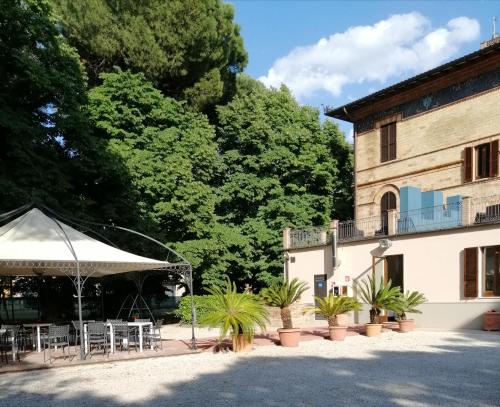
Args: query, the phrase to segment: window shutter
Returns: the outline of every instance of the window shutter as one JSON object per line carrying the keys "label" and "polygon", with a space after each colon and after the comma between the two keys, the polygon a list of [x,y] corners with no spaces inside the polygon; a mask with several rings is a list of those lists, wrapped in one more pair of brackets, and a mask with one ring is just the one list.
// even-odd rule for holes
{"label": "window shutter", "polygon": [[471,182],[472,180],[473,168],[473,148],[471,147],[467,147],[465,148],[464,171],[464,182]]}
{"label": "window shutter", "polygon": [[381,129],[381,162],[383,162],[388,161],[389,157],[388,151],[389,145],[389,143],[388,126],[382,126]]}
{"label": "window shutter", "polygon": [[494,177],[498,175],[498,167],[499,141],[495,140],[490,143],[490,172],[489,176]]}
{"label": "window shutter", "polygon": [[388,160],[392,160],[396,159],[396,123],[392,123],[388,125],[389,141],[389,149]]}
{"label": "window shutter", "polygon": [[478,251],[478,247],[468,248],[464,249],[464,298],[474,298],[478,296],[478,272],[477,267]]}

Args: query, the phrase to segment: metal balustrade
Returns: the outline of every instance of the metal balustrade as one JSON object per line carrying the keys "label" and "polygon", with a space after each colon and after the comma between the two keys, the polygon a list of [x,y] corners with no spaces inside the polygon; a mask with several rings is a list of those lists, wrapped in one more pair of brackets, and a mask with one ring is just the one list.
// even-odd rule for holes
{"label": "metal balustrade", "polygon": [[302,229],[299,230],[295,229],[290,231],[290,248],[296,248],[316,246],[329,243],[331,242],[331,235],[329,231],[327,231],[325,227],[310,227],[312,228]]}
{"label": "metal balustrade", "polygon": [[[385,217],[377,216],[339,222],[337,232],[339,242],[355,241],[372,238],[410,234],[486,224],[500,223],[500,195],[478,198],[465,198],[461,201],[399,213],[394,212]],[[290,231],[290,248],[296,248],[316,246],[331,243],[331,231],[327,231],[326,228],[308,228],[306,229]]]}

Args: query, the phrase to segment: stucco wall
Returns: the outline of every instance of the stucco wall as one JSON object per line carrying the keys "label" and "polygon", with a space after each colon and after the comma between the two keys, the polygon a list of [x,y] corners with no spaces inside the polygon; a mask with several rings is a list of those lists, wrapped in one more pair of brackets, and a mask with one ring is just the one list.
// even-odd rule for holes
{"label": "stucco wall", "polygon": [[419,187],[424,191],[435,190],[444,191],[445,196],[458,195],[477,197],[498,194],[500,189],[500,177],[473,181],[472,183],[463,183],[463,156],[465,147],[472,146],[498,139],[500,135],[500,89],[498,89],[426,113],[397,122],[397,159],[387,163],[380,163],[380,130],[376,129],[357,135],[355,141],[356,205],[356,217],[359,219],[380,214],[378,197],[382,189],[390,185],[395,189],[408,185]]}
{"label": "stucco wall", "polygon": [[[436,328],[479,328],[481,314],[488,309],[495,308],[500,311],[500,298],[489,297],[466,300],[463,296],[463,249],[467,247],[479,247],[500,245],[500,225],[488,225],[454,230],[395,237],[391,238],[392,246],[382,253],[378,249],[378,240],[355,242],[340,245],[338,251],[341,264],[333,274],[331,259],[331,246],[325,246],[303,250],[290,250],[290,256],[295,256],[295,263],[290,263],[289,274],[291,278],[297,277],[308,282],[311,288],[303,297],[302,302],[312,302],[313,275],[327,273],[329,288],[334,281],[338,284],[349,284],[352,289],[352,281],[361,279],[372,271],[372,262],[374,262],[376,274],[380,276],[383,272],[383,258],[373,258],[372,254],[380,256],[404,254],[404,290],[417,290],[423,292],[429,301],[422,309],[425,314],[414,317],[420,326]],[[357,321],[366,322],[367,316],[365,312],[359,314]],[[478,270],[482,270],[482,256],[478,255]],[[479,272],[479,291],[481,296],[482,276]]]}

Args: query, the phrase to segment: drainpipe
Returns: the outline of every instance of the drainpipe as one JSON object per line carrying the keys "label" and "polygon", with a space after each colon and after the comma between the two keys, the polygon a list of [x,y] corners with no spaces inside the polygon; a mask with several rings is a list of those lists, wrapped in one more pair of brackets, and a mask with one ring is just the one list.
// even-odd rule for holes
{"label": "drainpipe", "polygon": [[338,257],[338,250],[337,245],[338,235],[337,233],[339,220],[332,220],[330,223],[330,231],[332,243],[332,267],[334,272],[337,269],[340,264],[340,260]]}
{"label": "drainpipe", "polygon": [[286,227],[283,231],[283,239],[284,261],[284,277],[285,281],[289,281],[289,254],[288,250],[290,249],[290,235],[291,229]]}

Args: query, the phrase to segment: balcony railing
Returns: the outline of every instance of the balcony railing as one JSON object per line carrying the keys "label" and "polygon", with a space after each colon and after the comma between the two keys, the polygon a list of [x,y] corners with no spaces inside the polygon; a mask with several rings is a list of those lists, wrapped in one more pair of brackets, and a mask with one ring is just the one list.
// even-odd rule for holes
{"label": "balcony railing", "polygon": [[331,242],[331,234],[326,228],[318,227],[313,227],[305,229],[297,230],[299,229],[294,229],[290,231],[290,248],[296,248],[309,247],[316,246],[329,243]]}
{"label": "balcony railing", "polygon": [[[380,237],[410,234],[484,224],[500,223],[500,195],[486,197],[476,198],[464,198],[462,201],[404,212],[389,212],[387,217],[377,216],[353,220],[342,221],[338,223],[337,235],[339,243]],[[310,228],[290,231],[290,247],[294,248],[315,246],[331,242],[331,233],[324,228]]]}
{"label": "balcony railing", "polygon": [[451,203],[451,204],[425,208],[399,213],[396,230],[394,234],[404,234],[446,229],[462,226],[462,202]]}

